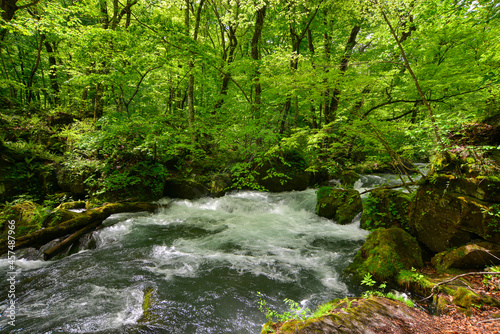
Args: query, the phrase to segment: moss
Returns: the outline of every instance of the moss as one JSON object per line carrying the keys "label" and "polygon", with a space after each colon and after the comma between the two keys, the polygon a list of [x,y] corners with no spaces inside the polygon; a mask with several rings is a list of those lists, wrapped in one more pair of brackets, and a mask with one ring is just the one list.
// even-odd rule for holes
{"label": "moss", "polygon": [[403,230],[395,227],[388,229],[380,229],[376,230],[369,235],[365,243],[355,256],[352,264],[348,267],[347,271],[355,274],[360,278],[369,272],[378,282],[395,280],[399,272],[404,269],[419,268],[423,266],[421,251],[416,240]]}
{"label": "moss", "polygon": [[142,306],[143,312],[143,314],[139,322],[144,322],[151,321],[152,314],[151,310],[154,299],[153,297],[154,293],[154,288],[150,287],[144,290],[144,297]]}
{"label": "moss", "polygon": [[437,315],[442,314],[446,312],[446,310],[450,304],[448,300],[442,296],[438,295],[434,295],[433,299],[433,303],[435,306]]}
{"label": "moss", "polygon": [[453,303],[458,306],[465,308],[477,307],[481,307],[485,305],[488,305],[496,307],[500,307],[500,302],[496,299],[489,296],[483,296],[469,290],[463,287],[459,287],[455,292],[453,296]]}
{"label": "moss", "polygon": [[0,214],[0,219],[4,224],[2,227],[2,236],[5,236],[5,223],[10,220],[15,220],[15,226],[16,238],[18,238],[42,228],[44,220],[50,212],[50,210],[32,201],[24,201],[13,204],[5,204]]}
{"label": "moss", "polygon": [[355,216],[362,211],[362,201],[359,192],[355,190],[350,190],[334,189],[330,187],[322,187],[317,194],[317,214],[322,217],[335,220],[338,224],[347,224],[351,223]]}
{"label": "moss", "polygon": [[461,287],[456,290],[456,291],[453,297],[453,303],[458,306],[464,307],[465,308],[469,308],[473,305],[477,305],[482,304],[482,297],[477,294],[465,288]]}
{"label": "moss", "polygon": [[339,179],[343,187],[347,189],[353,189],[354,187],[355,182],[360,178],[360,175],[354,171],[350,170],[346,170],[348,171],[344,171],[340,176]]}
{"label": "moss", "polygon": [[416,270],[412,269],[413,270],[401,270],[398,275],[396,280],[399,285],[412,292],[417,293],[421,295],[428,295],[434,285],[429,279],[428,277],[421,273]]}

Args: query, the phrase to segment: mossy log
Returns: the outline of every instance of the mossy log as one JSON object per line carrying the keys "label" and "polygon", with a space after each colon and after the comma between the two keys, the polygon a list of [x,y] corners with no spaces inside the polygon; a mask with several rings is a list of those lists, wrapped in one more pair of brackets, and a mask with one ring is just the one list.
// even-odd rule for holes
{"label": "mossy log", "polygon": [[[130,203],[109,203],[97,208],[80,213],[75,213],[75,217],[52,227],[41,229],[16,239],[15,250],[22,248],[29,247],[39,247],[54,239],[63,237],[69,234],[73,234],[61,242],[64,244],[60,247],[68,246],[74,241],[78,240],[78,237],[95,229],[107,218],[113,214],[129,212],[136,212],[145,211],[152,212],[158,209],[160,205],[141,202],[132,202]],[[0,255],[7,253],[8,245],[6,238],[0,241]],[[49,257],[53,256],[57,253],[56,246],[49,249]]]}

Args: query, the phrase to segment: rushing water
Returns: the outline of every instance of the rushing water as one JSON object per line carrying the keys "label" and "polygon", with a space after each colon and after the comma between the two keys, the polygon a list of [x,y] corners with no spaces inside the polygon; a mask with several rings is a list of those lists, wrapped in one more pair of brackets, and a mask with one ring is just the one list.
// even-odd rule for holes
{"label": "rushing water", "polygon": [[[280,313],[288,309],[283,299],[290,298],[311,309],[321,303],[358,292],[343,279],[342,271],[348,265],[366,237],[367,232],[359,229],[359,221],[349,225],[341,226],[315,215],[315,190],[306,191],[275,194],[249,191],[233,193],[217,199],[206,198],[193,201],[176,200],[166,209],[154,214],[142,213],[113,215],[104,223],[105,228],[96,233],[97,249],[84,251],[52,262],[17,260],[16,305],[16,327],[8,325],[6,299],[0,305],[0,333],[252,333],[259,333],[266,316],[258,308],[259,291],[268,304]],[[142,307],[147,289],[153,289],[151,309],[146,318]],[[2,295],[7,296],[8,284],[4,278],[0,283]],[[1,272],[7,271],[7,259],[0,261]]]}

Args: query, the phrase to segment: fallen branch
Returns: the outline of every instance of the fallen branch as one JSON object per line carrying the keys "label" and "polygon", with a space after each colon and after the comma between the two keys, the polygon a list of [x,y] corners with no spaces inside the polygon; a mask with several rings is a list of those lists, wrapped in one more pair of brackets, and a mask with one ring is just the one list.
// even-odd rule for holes
{"label": "fallen branch", "polygon": [[364,191],[360,193],[361,195],[379,189],[392,189],[397,188],[404,187],[412,185],[419,185],[419,184],[418,180],[417,182],[413,182],[403,183],[397,185],[389,186],[383,186],[367,190]]}
{"label": "fallen branch", "polygon": [[500,321],[500,318],[491,318],[493,319],[488,319],[476,322],[479,323],[483,323],[496,321]]}
{"label": "fallen branch", "polygon": [[[92,226],[97,223],[96,227],[112,214],[120,213],[145,211],[150,212],[155,212],[160,206],[160,205],[141,202],[133,203],[109,203],[97,208],[76,214],[76,217],[67,220],[55,226],[41,229],[16,239],[16,250],[21,248],[32,247],[39,247],[55,239],[71,234],[77,233],[83,229]],[[8,245],[6,238],[0,241],[0,255],[7,253]],[[92,230],[90,227],[88,231]]]}
{"label": "fallen branch", "polygon": [[500,272],[469,272],[471,273],[466,273],[455,276],[452,278],[448,280],[440,282],[433,286],[431,290],[431,294],[427,297],[424,298],[419,301],[421,302],[430,299],[435,293],[434,291],[438,286],[449,283],[459,278],[470,275],[500,275]]}
{"label": "fallen branch", "polygon": [[48,260],[60,253],[77,241],[83,236],[101,225],[103,221],[99,220],[89,225],[74,233],[62,241],[44,252],[44,260]]}

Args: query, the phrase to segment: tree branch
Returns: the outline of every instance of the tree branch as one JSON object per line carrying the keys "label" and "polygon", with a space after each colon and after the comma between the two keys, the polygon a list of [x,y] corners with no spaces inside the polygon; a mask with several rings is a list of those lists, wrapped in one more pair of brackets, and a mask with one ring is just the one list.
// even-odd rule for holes
{"label": "tree branch", "polygon": [[31,7],[37,4],[40,0],[36,0],[31,3],[20,6],[17,7],[18,11],[20,9],[23,9]]}

